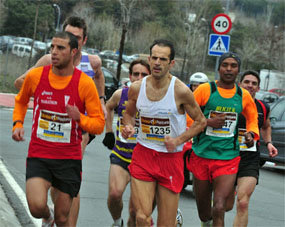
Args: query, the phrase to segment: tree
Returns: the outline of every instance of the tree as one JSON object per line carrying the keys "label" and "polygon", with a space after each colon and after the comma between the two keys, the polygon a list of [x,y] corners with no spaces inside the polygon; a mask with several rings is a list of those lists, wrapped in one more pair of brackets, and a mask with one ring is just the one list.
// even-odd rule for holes
{"label": "tree", "polygon": [[119,0],[121,7],[121,15],[122,19],[121,23],[122,29],[122,33],[120,42],[119,53],[118,65],[117,70],[117,74],[116,76],[119,82],[120,79],[120,76],[122,60],[122,57],[124,50],[125,37],[128,30],[128,28],[130,21],[130,15],[136,0]]}

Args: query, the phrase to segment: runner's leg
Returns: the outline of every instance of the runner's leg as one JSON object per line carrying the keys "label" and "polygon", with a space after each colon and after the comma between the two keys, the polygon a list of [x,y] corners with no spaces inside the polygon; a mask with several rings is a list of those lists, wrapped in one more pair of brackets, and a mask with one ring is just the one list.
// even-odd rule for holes
{"label": "runner's leg", "polygon": [[136,212],[136,222],[137,226],[150,226],[151,222],[151,216],[153,208],[153,202],[155,198],[156,188],[156,182],[151,182],[139,180],[135,178],[131,177],[131,193],[132,199]]}
{"label": "runner's leg", "polygon": [[236,203],[237,208],[237,212],[234,221],[234,226],[247,226],[248,222],[248,215],[249,201],[252,194],[255,188],[257,181],[258,180],[254,177],[242,177],[238,179],[237,196],[237,205]]}
{"label": "runner's leg", "polygon": [[224,217],[226,209],[226,202],[228,197],[229,197],[232,192],[236,178],[236,174],[232,174],[228,175],[222,175],[217,177],[213,179],[213,189],[214,193],[212,214],[213,216],[213,226],[224,226]]}
{"label": "runner's leg", "polygon": [[175,226],[177,210],[178,206],[179,197],[179,193],[175,193],[168,189],[158,184],[157,188],[157,192],[158,198],[157,203],[158,215],[157,226]]}

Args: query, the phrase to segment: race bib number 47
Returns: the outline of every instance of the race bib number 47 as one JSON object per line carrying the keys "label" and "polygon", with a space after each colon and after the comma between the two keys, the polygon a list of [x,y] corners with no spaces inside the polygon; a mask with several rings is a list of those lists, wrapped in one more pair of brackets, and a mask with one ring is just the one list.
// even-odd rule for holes
{"label": "race bib number 47", "polygon": [[221,114],[225,114],[225,121],[224,125],[220,128],[215,128],[208,126],[207,127],[206,131],[206,135],[220,137],[233,137],[234,135],[235,128],[237,123],[237,113],[231,112],[224,112],[214,111],[210,111],[209,115],[209,119],[213,118],[218,115]]}

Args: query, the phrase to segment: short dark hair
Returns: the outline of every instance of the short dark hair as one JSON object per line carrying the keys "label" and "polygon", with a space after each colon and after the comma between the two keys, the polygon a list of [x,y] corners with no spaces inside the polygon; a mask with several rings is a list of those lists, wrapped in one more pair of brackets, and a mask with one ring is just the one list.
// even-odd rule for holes
{"label": "short dark hair", "polygon": [[64,31],[67,25],[68,25],[79,28],[83,29],[83,41],[87,35],[87,27],[86,23],[84,19],[76,16],[71,16],[69,17],[65,20],[65,21],[63,25],[63,29]]}
{"label": "short dark hair", "polygon": [[76,35],[75,37],[72,33],[64,31],[59,31],[61,32],[58,32],[52,37],[56,38],[69,39],[69,43],[68,43],[72,51],[73,48],[74,49],[78,49],[78,41],[76,37]]}
{"label": "short dark hair", "polygon": [[130,63],[129,70],[129,74],[132,74],[133,73],[133,69],[134,65],[139,64],[140,64],[146,67],[150,74],[150,67],[148,63],[146,63],[148,62],[142,59],[137,59],[135,60]]}
{"label": "short dark hair", "polygon": [[243,72],[241,76],[240,81],[241,83],[243,81],[245,76],[248,75],[252,75],[256,77],[258,81],[258,87],[260,84],[260,77],[258,72],[253,70],[248,70],[244,72]]}
{"label": "short dark hair", "polygon": [[165,47],[169,47],[171,52],[170,53],[170,61],[174,59],[175,55],[175,53],[174,44],[170,41],[162,39],[156,39],[158,40],[154,40],[153,44],[150,47],[150,57],[152,54],[152,48],[156,45]]}

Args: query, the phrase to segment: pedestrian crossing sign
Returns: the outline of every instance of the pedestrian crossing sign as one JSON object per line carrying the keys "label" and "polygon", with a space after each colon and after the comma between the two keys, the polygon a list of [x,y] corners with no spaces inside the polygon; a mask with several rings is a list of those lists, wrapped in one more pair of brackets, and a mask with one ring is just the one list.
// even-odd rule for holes
{"label": "pedestrian crossing sign", "polygon": [[230,38],[230,36],[226,35],[210,34],[210,39],[209,44],[208,55],[216,56],[220,56],[224,53],[229,52]]}

